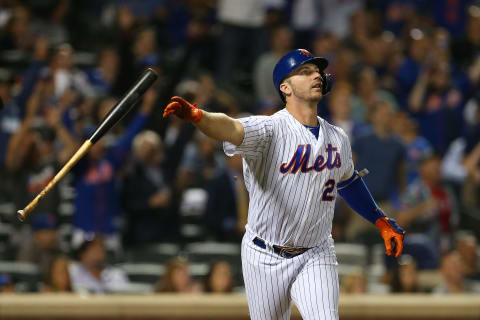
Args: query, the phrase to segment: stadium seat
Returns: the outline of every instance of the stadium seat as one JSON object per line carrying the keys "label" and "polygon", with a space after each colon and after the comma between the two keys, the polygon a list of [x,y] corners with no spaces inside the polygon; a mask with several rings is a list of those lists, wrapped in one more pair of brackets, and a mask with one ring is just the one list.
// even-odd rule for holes
{"label": "stadium seat", "polygon": [[125,249],[125,258],[126,262],[137,263],[159,263],[164,264],[169,260],[181,254],[181,249],[179,245],[174,243],[159,243],[138,247]]}
{"label": "stadium seat", "polygon": [[362,267],[366,267],[368,262],[368,250],[366,246],[361,244],[341,243],[335,243],[335,250],[339,264],[353,265],[357,265]]}
{"label": "stadium seat", "polygon": [[11,245],[10,239],[13,232],[13,228],[10,224],[0,223],[0,260],[10,260],[12,259],[14,254],[13,249]]}
{"label": "stadium seat", "polygon": [[185,245],[185,253],[190,261],[193,263],[205,263],[209,264],[218,260],[224,260],[231,264],[234,279],[241,282],[241,250],[239,244],[229,243],[207,242],[198,242]]}
{"label": "stadium seat", "polygon": [[22,292],[33,292],[38,291],[39,283],[41,280],[41,276],[39,268],[36,264],[21,262],[4,261],[0,261],[0,274],[6,274],[12,277],[13,281],[16,285],[17,291]]}
{"label": "stadium seat", "polygon": [[124,271],[127,275],[130,281],[136,283],[141,283],[154,285],[163,275],[164,271],[164,265],[160,264],[152,263],[124,263],[120,264],[115,265]]}
{"label": "stadium seat", "polygon": [[239,261],[240,257],[240,245],[231,243],[207,242],[197,242],[185,245],[185,251],[190,261],[197,262],[211,262],[215,260],[226,260],[230,262],[235,261],[233,262]]}

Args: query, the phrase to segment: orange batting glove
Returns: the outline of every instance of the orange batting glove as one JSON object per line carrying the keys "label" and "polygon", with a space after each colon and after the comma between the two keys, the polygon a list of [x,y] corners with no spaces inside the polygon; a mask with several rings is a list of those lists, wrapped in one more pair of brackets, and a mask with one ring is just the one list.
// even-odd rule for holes
{"label": "orange batting glove", "polygon": [[169,103],[165,109],[163,115],[164,118],[172,114],[173,114],[186,121],[194,123],[198,123],[201,119],[203,114],[201,109],[199,109],[197,104],[192,104],[180,97],[175,96],[170,99],[174,102]]}
{"label": "orange batting glove", "polygon": [[385,253],[390,256],[393,255],[397,258],[401,255],[403,248],[403,241],[405,232],[397,223],[394,219],[386,217],[382,217],[377,220],[375,224],[380,231],[381,236],[384,240],[386,251]]}

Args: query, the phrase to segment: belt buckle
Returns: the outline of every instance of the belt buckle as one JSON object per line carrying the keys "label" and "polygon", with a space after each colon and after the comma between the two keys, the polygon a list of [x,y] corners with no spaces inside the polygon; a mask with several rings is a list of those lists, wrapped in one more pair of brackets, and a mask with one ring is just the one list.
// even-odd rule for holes
{"label": "belt buckle", "polygon": [[274,247],[280,256],[288,259],[292,258],[301,254],[308,250],[308,248],[294,248],[278,246],[274,246]]}

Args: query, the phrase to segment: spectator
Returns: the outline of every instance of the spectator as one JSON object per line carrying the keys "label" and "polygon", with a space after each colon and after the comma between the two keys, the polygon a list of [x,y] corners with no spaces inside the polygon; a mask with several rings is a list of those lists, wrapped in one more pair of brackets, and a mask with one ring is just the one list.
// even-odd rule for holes
{"label": "spectator", "polygon": [[43,287],[41,287],[41,292],[72,292],[72,287],[69,272],[69,266],[71,262],[69,258],[59,255],[54,258],[51,262],[49,268],[48,273],[44,279]]}
{"label": "spectator", "polygon": [[5,28],[5,32],[0,39],[0,47],[4,50],[20,50],[27,54],[33,47],[35,39],[31,22],[32,18],[32,11],[26,6],[16,5],[11,11],[11,15]]}
{"label": "spectator", "polygon": [[357,270],[347,274],[342,278],[341,283],[341,287],[340,289],[342,293],[347,294],[363,294],[367,292],[367,281],[365,273],[361,270]]}
{"label": "spectator", "polygon": [[37,18],[40,17],[40,19],[35,19],[32,25],[32,29],[39,33],[46,35],[54,45],[67,42],[69,40],[69,36],[66,24],[71,7],[72,1],[69,0],[65,1],[56,1],[50,2],[50,1],[38,3],[35,4],[34,8]]}
{"label": "spectator", "polygon": [[474,63],[474,61],[480,52],[480,7],[478,2],[469,6],[466,11],[467,15],[467,20],[466,29],[464,35],[454,39],[451,50],[454,60],[462,67],[466,69]]}
{"label": "spectator", "polygon": [[418,180],[410,185],[405,192],[404,201],[404,209],[398,213],[397,219],[400,224],[405,227],[407,234],[405,241],[408,247],[408,237],[414,234],[420,234],[427,237],[432,247],[438,248],[440,254],[449,250],[452,248],[452,236],[458,224],[458,213],[456,207],[456,201],[454,195],[443,183],[439,174],[441,163],[439,155],[428,155],[420,162],[420,176]]}
{"label": "spectator", "polygon": [[330,117],[329,121],[333,124],[343,129],[351,141],[353,141],[364,134],[368,133],[368,129],[362,122],[352,119],[351,107],[352,105],[352,87],[346,82],[337,82],[333,91],[328,97],[328,105],[330,113]]}
{"label": "spectator", "polygon": [[129,280],[125,273],[120,269],[107,265],[106,258],[106,252],[104,242],[101,237],[88,233],[81,243],[76,246],[76,261],[68,265],[69,274],[71,281],[72,290],[77,293],[104,293],[127,292],[129,285]]}
{"label": "spectator", "polygon": [[[366,168],[377,174],[365,176],[365,181],[369,188],[373,196],[381,207],[386,211],[392,211],[393,204],[400,193],[404,188],[405,155],[403,146],[393,136],[391,132],[392,115],[393,113],[390,106],[384,102],[378,102],[372,110],[370,120],[372,131],[370,134],[364,135],[355,140],[352,147],[354,155],[355,166],[361,169]],[[365,241],[374,235],[370,230],[375,231],[374,228],[369,228],[369,224],[356,216],[358,215],[353,215],[349,227],[348,233],[350,239],[357,237],[361,235],[367,237]],[[371,239],[377,239],[377,234]],[[382,153],[377,151],[382,149]]]}
{"label": "spectator", "polygon": [[287,10],[290,9],[290,24],[294,32],[294,44],[296,48],[310,48],[316,32],[320,30],[318,22],[328,18],[324,17],[321,19],[322,3],[322,1],[308,0],[299,0],[292,3],[286,1]]}
{"label": "spectator", "polygon": [[[46,108],[45,103],[53,95],[53,78],[45,78],[37,83],[34,91],[28,102],[27,111],[20,128],[10,139],[6,157],[6,168],[17,175],[17,189],[15,202],[18,207],[22,207],[38,194],[47,184],[59,169],[59,164],[64,163],[75,151],[77,147],[60,119],[60,111],[66,107],[54,105]],[[44,200],[39,203],[37,210],[52,213],[58,212],[59,197],[58,188],[54,188]],[[64,145],[61,153],[56,153],[54,146],[56,135]],[[43,120],[39,115],[42,107],[44,107],[44,125],[34,125],[36,119]]]}
{"label": "spectator", "polygon": [[117,85],[113,88],[114,94],[119,95],[127,91],[131,82],[129,79],[133,75],[135,75],[135,62],[134,55],[132,51],[132,44],[135,40],[136,32],[139,22],[130,9],[125,6],[119,6],[115,12],[116,16],[114,29],[115,31],[115,46],[117,47],[120,60],[118,70]]}
{"label": "spectator", "polygon": [[[368,135],[363,136],[354,141],[353,150],[355,154],[356,164],[359,168],[371,168],[372,171],[379,172],[379,174],[365,177],[366,182],[376,200],[381,203],[390,200],[404,188],[404,179],[403,172],[405,164],[405,156],[403,147],[397,139],[392,134],[391,128],[393,111],[388,103],[380,102],[373,107],[370,117],[370,123],[373,131]],[[383,150],[380,154],[373,150]],[[382,182],[375,179],[384,179]]]}
{"label": "spectator", "polygon": [[480,143],[477,139],[476,145],[469,151],[468,150],[464,158],[464,163],[467,173],[467,177],[462,187],[462,203],[464,207],[465,216],[463,218],[466,220],[463,224],[467,226],[476,233],[478,238],[480,235],[479,231],[480,221],[479,199],[480,189]]}
{"label": "spectator", "polygon": [[[333,33],[326,32],[322,32],[316,36],[313,42],[312,47],[312,53],[316,56],[326,57],[329,62],[329,66],[331,66],[330,62],[331,63],[335,63],[338,58],[337,54],[341,48],[340,43],[340,39]],[[326,72],[329,73],[332,71],[331,67],[327,67]],[[338,73],[335,73],[335,78],[338,79]],[[347,79],[340,78],[341,82],[342,81]]]}
{"label": "spectator", "polygon": [[442,160],[442,175],[446,180],[452,184],[456,185],[458,190],[460,190],[462,185],[465,181],[467,177],[467,171],[464,165],[463,160],[465,155],[466,143],[465,138],[461,137],[456,139],[451,143],[446,152]]}
{"label": "spectator", "polygon": [[418,275],[417,264],[413,258],[407,254],[403,254],[400,259],[399,263],[394,265],[393,272],[391,276],[390,285],[392,293],[415,293],[420,291],[418,280]]}
{"label": "spectator", "polygon": [[54,215],[47,213],[35,213],[31,218],[32,235],[26,232],[22,233],[22,238],[20,242],[20,246],[17,257],[17,261],[33,263],[38,265],[43,276],[47,276],[50,265],[55,257],[62,252],[60,251],[57,230],[57,220]]}
{"label": "spectator", "polygon": [[397,84],[397,90],[396,94],[399,105],[405,108],[408,106],[409,94],[413,88],[425,64],[427,67],[434,64],[429,53],[431,46],[431,37],[419,28],[413,28],[408,31],[409,39],[405,42],[408,47],[408,53],[399,64],[395,72],[395,77]]}
{"label": "spectator", "polygon": [[48,70],[48,74],[53,77],[54,83],[54,97],[61,97],[67,89],[73,88],[84,96],[89,97],[95,96],[95,91],[88,81],[87,74],[75,66],[73,59],[74,49],[69,43],[63,43],[56,47]]}
{"label": "spectator", "polygon": [[191,278],[191,276],[188,262],[182,258],[174,258],[167,263],[165,267],[165,271],[163,276],[161,280],[156,284],[155,288],[155,292],[160,293],[192,293],[199,292],[201,288],[198,283],[194,282]]}
{"label": "spectator", "polygon": [[376,71],[370,67],[364,67],[358,73],[356,82],[357,86],[356,90],[357,94],[352,97],[352,118],[358,122],[366,122],[367,118],[375,104],[381,101],[388,103],[394,112],[397,108],[396,101],[393,95],[387,91],[378,87]]}
{"label": "spectator", "polygon": [[442,275],[443,282],[435,287],[433,291],[434,294],[456,294],[467,293],[480,292],[479,286],[473,283],[466,281],[465,276],[465,269],[461,258],[458,252],[452,251],[442,257],[440,270]]}
{"label": "spectator", "polygon": [[451,76],[451,66],[446,62],[442,61],[438,64],[427,66],[427,69],[420,74],[409,96],[409,109],[419,121],[419,126],[421,134],[431,143],[437,152],[444,154],[449,144],[460,135],[462,125],[461,114],[464,98],[461,91],[454,86],[450,80]]}
{"label": "spectator", "polygon": [[405,148],[407,163],[407,179],[406,181],[407,185],[413,182],[418,178],[419,172],[419,164],[422,159],[433,153],[433,149],[430,143],[422,136],[418,132],[418,125],[416,121],[403,112],[397,112],[395,118],[396,120],[393,124],[396,135],[400,138]]}
{"label": "spectator", "polygon": [[369,33],[367,21],[368,19],[368,15],[367,11],[362,8],[360,8],[350,15],[349,32],[346,36],[342,38],[342,46],[347,49],[352,50],[356,54],[360,55],[362,50],[364,46],[368,45],[368,41]]}
{"label": "spectator", "polygon": [[98,53],[97,64],[94,68],[90,69],[87,74],[89,82],[95,90],[97,95],[107,95],[112,94],[112,89],[116,82],[118,73],[119,57],[118,53],[114,47],[105,47]]}
{"label": "spectator", "polygon": [[217,58],[217,74],[219,82],[226,86],[233,87],[237,86],[238,77],[231,77],[239,73],[235,69],[242,65],[247,66],[244,70],[251,74],[255,59],[266,50],[266,35],[262,28],[264,21],[267,8],[264,1],[248,0],[240,2],[233,0],[222,0],[218,2],[218,19],[221,24],[221,32],[217,40],[217,52],[221,53]]}
{"label": "spectator", "polygon": [[226,157],[226,167],[209,180],[206,185],[208,196],[205,213],[205,223],[210,236],[217,241],[239,241],[244,231],[246,223],[248,203],[248,197],[243,180],[242,159],[238,156]]}
{"label": "spectator", "polygon": [[359,63],[358,58],[353,50],[345,48],[340,46],[336,53],[335,57],[329,64],[327,71],[332,72],[335,76],[335,82],[351,82],[351,73],[356,63]]}
{"label": "spectator", "polygon": [[292,32],[288,26],[280,26],[271,31],[270,44],[271,49],[259,56],[255,63],[254,74],[254,81],[257,100],[260,105],[270,108],[275,108],[281,104],[278,93],[273,84],[271,77],[274,67],[279,58],[292,49],[293,36]]}
{"label": "spectator", "polygon": [[205,292],[210,293],[231,293],[233,290],[233,285],[234,281],[232,276],[232,272],[231,265],[226,261],[220,260],[210,264],[209,274],[208,272],[205,284]]}
{"label": "spectator", "polygon": [[[190,97],[193,102],[207,107],[210,110],[224,112],[228,114],[236,114],[239,109],[238,105],[235,99],[225,91],[217,87],[212,76],[208,73],[201,73],[195,81],[190,79],[180,82],[175,89],[175,94],[184,97]],[[185,151],[191,153],[194,148],[195,143],[191,141],[196,132],[195,127],[175,117],[166,119],[162,119],[162,124],[167,124],[161,132],[163,134],[165,146],[165,153],[169,155],[165,160],[166,173],[170,181],[177,180],[181,192],[183,187],[183,182],[178,180],[176,174],[179,167],[184,165],[182,158],[186,156]]]}
{"label": "spectator", "polygon": [[124,233],[124,238],[126,246],[136,246],[154,242],[167,241],[171,241],[176,238],[179,231],[177,216],[171,212],[170,201],[171,203],[171,188],[167,182],[165,176],[162,166],[162,162],[165,156],[162,142],[157,133],[149,130],[145,130],[138,134],[133,141],[133,162],[131,167],[123,182],[123,193],[122,200],[126,213],[126,229]]}
{"label": "spectator", "polygon": [[205,182],[213,177],[225,167],[225,160],[219,151],[218,145],[212,140],[199,131],[196,131],[194,139],[185,148],[183,156],[178,170],[177,179],[177,187],[181,190],[188,188],[205,186]]}
{"label": "spectator", "polygon": [[[321,21],[321,31],[332,33],[340,38],[344,38],[349,35],[349,31],[356,29],[351,24],[351,17],[357,10],[361,9],[363,5],[363,1],[359,0],[350,1],[346,2],[334,0],[323,0],[319,1],[313,1],[315,6],[320,6],[321,18],[317,20]],[[335,11],[331,9],[335,7]],[[301,16],[298,16],[299,21]]]}
{"label": "spectator", "polygon": [[159,65],[159,57],[156,51],[156,31],[152,28],[145,28],[138,33],[134,42],[132,52],[133,50],[136,72],[134,73],[138,74],[147,67],[151,67]]}
{"label": "spectator", "polygon": [[458,232],[456,242],[456,250],[459,254],[463,262],[465,269],[465,277],[470,280],[476,281],[480,281],[480,270],[478,266],[478,242],[476,238],[473,233],[469,232]]}
{"label": "spectator", "polygon": [[[20,125],[21,120],[19,115],[20,111],[18,107],[13,107],[11,106],[13,102],[12,91],[13,78],[10,72],[4,72],[0,74],[0,98],[3,103],[3,107],[0,111],[0,163],[5,164],[5,158],[8,141],[11,135],[13,135]],[[1,171],[4,167],[2,165]]]}
{"label": "spectator", "polygon": [[5,165],[7,148],[10,137],[17,131],[21,123],[20,109],[13,103],[12,90],[13,78],[10,72],[4,72],[0,74],[0,98],[3,102],[3,109],[0,109],[0,179],[2,182],[0,185],[0,201],[11,201],[13,194],[13,184],[14,182]]}
{"label": "spectator", "polygon": [[[151,88],[145,95],[139,111],[131,121],[128,127],[112,146],[107,147],[105,139],[101,139],[93,145],[86,157],[82,158],[73,169],[74,179],[73,183],[77,192],[74,202],[75,208],[73,219],[74,231],[73,238],[83,239],[85,233],[97,233],[106,237],[105,241],[108,249],[119,251],[120,247],[120,232],[119,228],[120,210],[118,183],[119,176],[115,175],[124,165],[130,152],[132,142],[136,134],[144,127],[156,99],[156,92]],[[105,101],[113,105],[112,99]],[[89,136],[91,132],[87,131],[85,136]],[[111,107],[106,105],[106,111]]]}

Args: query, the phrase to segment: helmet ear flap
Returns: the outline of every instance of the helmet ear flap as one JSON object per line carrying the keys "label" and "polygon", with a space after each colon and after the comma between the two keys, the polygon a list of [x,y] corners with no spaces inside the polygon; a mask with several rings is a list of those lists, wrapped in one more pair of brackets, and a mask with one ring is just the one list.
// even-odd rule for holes
{"label": "helmet ear flap", "polygon": [[322,81],[322,94],[325,95],[329,93],[331,91],[333,83],[333,77],[331,74],[327,74],[322,71],[321,73]]}

